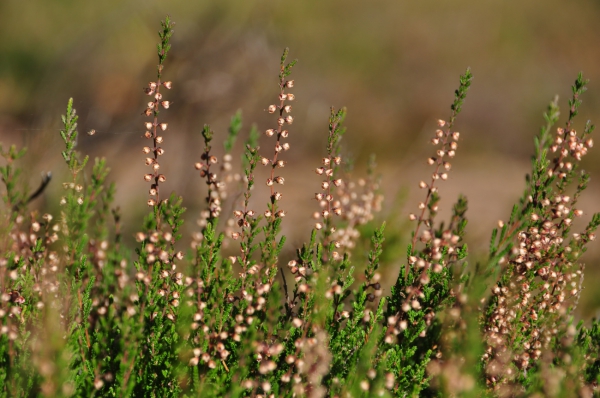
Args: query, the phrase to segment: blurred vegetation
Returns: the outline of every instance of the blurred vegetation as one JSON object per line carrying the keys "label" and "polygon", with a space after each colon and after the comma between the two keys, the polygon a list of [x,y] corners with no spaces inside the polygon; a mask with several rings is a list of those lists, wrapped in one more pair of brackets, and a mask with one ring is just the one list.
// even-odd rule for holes
{"label": "blurred vegetation", "polygon": [[[458,128],[462,133],[461,154],[456,160],[453,186],[444,192],[448,199],[464,192],[481,223],[469,225],[466,239],[473,249],[488,242],[490,228],[509,215],[510,206],[522,191],[530,155],[546,104],[558,93],[565,102],[572,79],[581,69],[591,81],[580,120],[600,115],[600,52],[594,51],[600,39],[598,1],[528,1],[481,2],[315,1],[285,2],[263,1],[108,1],[101,2],[1,0],[0,5],[0,133],[0,141],[29,147],[28,174],[51,170],[57,175],[67,171],[57,155],[61,149],[58,115],[69,97],[77,99],[81,130],[95,128],[95,137],[81,136],[80,150],[94,155],[106,155],[115,181],[136,181],[117,193],[117,203],[133,212],[131,192],[142,190],[143,161],[124,155],[140,144],[144,98],[142,88],[155,67],[155,40],[157,21],[169,13],[177,23],[168,78],[178,82],[171,96],[177,105],[169,115],[170,131],[179,140],[169,140],[165,150],[178,153],[178,161],[166,166],[166,174],[185,177],[202,150],[200,131],[207,122],[224,138],[231,114],[242,108],[245,121],[256,121],[261,130],[269,115],[264,111],[276,87],[273,61],[287,45],[302,65],[296,76],[298,102],[295,106],[295,130],[302,133],[291,137],[293,163],[311,162],[300,154],[317,152],[331,105],[348,107],[346,151],[363,164],[372,152],[377,153],[389,205],[399,189],[407,187],[412,197],[420,174],[424,141],[440,115],[445,115],[457,75],[470,65],[477,78]],[[192,215],[200,208],[201,182],[182,178],[169,180],[170,187],[192,202],[186,204]],[[592,247],[586,257],[588,277],[585,286],[599,276],[600,251]],[[580,310],[588,317],[600,306],[600,297],[589,288],[584,291]],[[589,217],[600,193],[600,185],[594,179],[581,202]],[[591,156],[582,163],[594,175],[600,174],[600,160]],[[298,198],[311,196],[310,183],[298,183]],[[52,183],[48,195],[57,198],[62,188]],[[404,218],[407,212],[389,209]]]}

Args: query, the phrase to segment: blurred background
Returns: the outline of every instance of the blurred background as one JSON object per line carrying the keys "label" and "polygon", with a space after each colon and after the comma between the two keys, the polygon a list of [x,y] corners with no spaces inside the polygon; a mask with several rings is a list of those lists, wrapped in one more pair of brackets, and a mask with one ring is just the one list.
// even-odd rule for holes
{"label": "blurred background", "polygon": [[[0,142],[29,147],[29,154],[22,164],[31,176],[30,187],[38,187],[40,172],[51,170],[55,178],[44,197],[36,201],[35,207],[56,209],[66,168],[61,158],[60,119],[69,97],[74,97],[81,133],[95,128],[96,136],[80,136],[79,150],[93,157],[105,155],[112,169],[111,178],[118,186],[117,202],[129,223],[127,232],[133,234],[146,211],[147,185],[141,178],[145,172],[142,135],[146,97],[142,90],[155,76],[159,22],[168,14],[177,24],[163,74],[175,87],[164,96],[175,104],[160,117],[170,125],[165,135],[163,170],[169,179],[167,189],[183,194],[191,231],[203,203],[204,184],[193,168],[203,149],[200,133],[205,122],[212,126],[218,143],[224,138],[231,115],[242,108],[245,126],[239,139],[244,140],[252,122],[262,131],[272,126],[275,119],[264,110],[276,100],[279,58],[284,47],[290,47],[290,57],[299,59],[292,76],[295,81],[294,123],[290,129],[291,150],[284,155],[290,166],[285,168],[284,205],[295,216],[283,226],[290,238],[289,251],[307,239],[316,202],[310,201],[320,181],[312,172],[325,150],[329,108],[348,106],[344,153],[354,158],[359,176],[371,152],[376,154],[386,197],[384,214],[397,214],[400,225],[423,197],[416,183],[430,174],[424,160],[433,153],[429,143],[439,118],[447,118],[459,76],[470,66],[475,77],[456,127],[461,133],[461,143],[448,183],[441,185],[442,207],[449,209],[460,192],[468,196],[470,220],[467,239],[475,259],[483,258],[492,228],[508,216],[512,205],[521,195],[533,148],[533,136],[539,131],[547,105],[558,93],[564,121],[571,86],[580,70],[591,81],[575,128],[582,129],[587,119],[598,122],[600,115],[600,2],[593,0],[566,2],[558,0],[454,1],[345,0],[280,2],[263,0],[173,1],[94,1],[0,0],[0,131]],[[600,249],[593,246],[583,259],[587,265],[585,289],[579,310],[583,317],[597,316],[600,299],[595,283],[600,276]],[[600,206],[600,156],[593,150],[582,164],[592,173],[592,183],[581,202],[586,221]],[[264,200],[256,203],[256,211],[264,211]],[[394,207],[403,195],[404,208]],[[263,136],[261,144],[271,151]]]}

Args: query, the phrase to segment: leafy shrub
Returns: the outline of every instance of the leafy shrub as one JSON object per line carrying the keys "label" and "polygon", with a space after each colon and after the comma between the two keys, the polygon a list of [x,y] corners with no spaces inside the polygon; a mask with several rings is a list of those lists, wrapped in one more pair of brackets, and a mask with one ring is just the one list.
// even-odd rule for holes
{"label": "leafy shrub", "polygon": [[[123,245],[120,212],[113,205],[115,186],[106,182],[109,172],[105,159],[96,159],[87,178],[88,159],[77,152],[77,115],[71,99],[62,120],[63,157],[70,172],[58,216],[28,210],[29,202],[41,194],[51,178],[48,174],[34,194],[24,190],[17,162],[26,152],[12,147],[0,150],[6,164],[0,168],[5,187],[0,262],[0,390],[2,396],[257,396],[502,396],[589,396],[598,392],[600,324],[594,320],[590,329],[572,320],[581,290],[585,267],[579,261],[600,222],[596,213],[582,232],[571,232],[573,219],[584,214],[576,206],[591,177],[577,166],[592,145],[590,122],[579,134],[573,126],[587,82],[580,75],[575,82],[566,127],[552,130],[559,118],[558,100],[551,102],[538,138],[524,194],[506,221],[493,231],[488,260],[469,266],[463,237],[467,223],[467,199],[460,196],[447,223],[438,220],[439,184],[446,180],[461,137],[454,127],[473,77],[468,69],[461,78],[448,119],[440,121],[431,141],[436,151],[427,161],[434,169],[430,178],[420,183],[425,198],[410,217],[414,224],[405,262],[389,292],[384,292],[379,268],[386,245],[384,225],[372,225],[383,200],[373,162],[366,178],[353,183],[340,147],[346,110],[332,108],[322,163],[315,168],[315,224],[307,241],[287,264],[279,258],[286,242],[280,231],[289,206],[276,187],[294,182],[294,175],[283,177],[291,125],[294,80],[288,79],[296,62],[287,62],[288,49],[282,54],[277,103],[267,108],[274,118],[260,150],[257,129],[252,128],[244,144],[244,178],[235,183],[231,153],[243,128],[240,112],[232,117],[222,156],[217,157],[209,125],[202,130],[204,149],[195,167],[207,187],[206,206],[189,251],[178,250],[185,210],[181,197],[163,192],[167,177],[161,173],[163,132],[169,129],[163,114],[172,104],[162,96],[175,85],[163,78],[173,24],[167,17],[159,34],[157,79],[147,86],[145,162],[150,171],[142,177],[149,184],[148,212],[133,249]],[[266,168],[269,199],[265,211],[256,210],[252,191],[265,182],[258,168]],[[230,217],[224,210],[233,204],[233,218],[222,224],[218,219]],[[238,190],[241,203],[231,199]]]}

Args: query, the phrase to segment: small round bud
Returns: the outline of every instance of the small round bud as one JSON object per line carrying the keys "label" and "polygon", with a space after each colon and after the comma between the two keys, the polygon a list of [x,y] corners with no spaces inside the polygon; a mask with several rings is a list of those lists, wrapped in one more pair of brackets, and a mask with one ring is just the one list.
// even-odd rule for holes
{"label": "small round bud", "polygon": [[147,204],[150,207],[152,207],[156,205],[156,201],[153,199],[148,199]]}
{"label": "small round bud", "polygon": [[291,101],[295,100],[295,95],[290,93],[287,94],[287,98],[290,102]]}
{"label": "small round bud", "polygon": [[291,115],[289,115],[285,117],[285,122],[289,124],[292,124],[294,119],[293,118]]}
{"label": "small round bud", "polygon": [[156,139],[156,143],[161,144],[163,141],[163,137],[161,136],[157,136]]}
{"label": "small round bud", "polygon": [[294,80],[290,80],[285,83],[286,87],[290,88],[294,87]]}
{"label": "small round bud", "polygon": [[274,134],[274,129],[268,129],[265,131],[265,135],[269,137],[273,136]]}
{"label": "small round bud", "polygon": [[162,131],[166,131],[166,130],[168,126],[168,124],[166,123],[162,123],[161,122],[160,127]]}
{"label": "small round bud", "polygon": [[145,181],[150,182],[152,180],[153,176],[152,174],[145,174],[143,178],[144,178]]}
{"label": "small round bud", "polygon": [[152,129],[153,125],[151,122],[146,122],[145,125],[146,129],[148,130]]}
{"label": "small round bud", "polygon": [[268,112],[270,113],[274,113],[277,109],[277,106],[275,105],[270,105],[268,108]]}
{"label": "small round bud", "polygon": [[151,149],[150,148],[146,146],[146,148],[145,146],[142,150],[143,153],[147,154],[151,152]]}
{"label": "small round bud", "polygon": [[283,144],[282,147],[284,151],[286,151],[290,149],[290,144],[286,142],[286,143]]}
{"label": "small round bud", "polygon": [[171,103],[168,101],[162,101],[161,104],[163,107],[163,108],[167,109],[169,108]]}
{"label": "small round bud", "polygon": [[166,181],[166,177],[162,174],[161,173],[158,177],[158,181],[161,182],[161,183]]}
{"label": "small round bud", "polygon": [[281,117],[279,119],[278,117],[277,123],[280,127],[281,126],[285,123],[285,119]]}
{"label": "small round bud", "polygon": [[267,165],[271,162],[270,161],[268,158],[262,157],[261,159],[261,163],[266,166]]}

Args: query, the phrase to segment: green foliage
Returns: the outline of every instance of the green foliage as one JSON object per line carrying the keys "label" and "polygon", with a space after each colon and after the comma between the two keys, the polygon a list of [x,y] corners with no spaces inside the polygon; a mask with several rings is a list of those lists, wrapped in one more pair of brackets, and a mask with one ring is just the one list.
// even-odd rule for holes
{"label": "green foliage", "polygon": [[230,153],[234,146],[238,135],[241,130],[242,126],[242,114],[241,110],[238,110],[235,115],[231,118],[229,127],[228,132],[228,136],[224,143],[224,148],[226,153]]}
{"label": "green foliage", "polygon": [[[420,182],[425,197],[413,215],[409,242],[398,237],[406,225],[389,216],[386,222],[374,220],[382,200],[373,157],[364,178],[354,182],[341,146],[346,109],[331,109],[321,165],[316,168],[316,219],[307,241],[295,250],[295,258],[286,258],[285,215],[288,204],[274,188],[295,178],[284,170],[290,124],[293,80],[287,80],[296,61],[287,63],[288,49],[283,52],[280,66],[278,104],[268,108],[276,117],[277,128],[267,128],[264,149],[274,143],[271,159],[260,155],[258,128],[252,126],[244,143],[242,162],[244,178],[237,188],[231,188],[231,154],[243,129],[241,111],[232,116],[221,160],[212,145],[218,135],[206,124],[201,133],[205,145],[195,166],[207,188],[205,206],[189,251],[181,250],[186,239],[184,197],[160,195],[159,187],[167,178],[158,173],[162,152],[157,127],[166,131],[167,123],[157,123],[158,108],[171,106],[159,94],[160,86],[171,89],[171,82],[160,82],[174,24],[167,18],[162,24],[158,49],[158,81],[144,91],[155,98],[144,114],[153,118],[144,137],[154,144],[143,148],[152,172],[143,176],[150,185],[149,211],[131,248],[125,245],[121,235],[122,212],[114,204],[115,193],[106,159],[96,159],[91,168],[77,151],[77,117],[72,98],[62,119],[63,157],[69,172],[58,218],[29,209],[29,202],[43,191],[50,177],[29,197],[17,163],[26,150],[0,149],[6,165],[0,166],[4,186],[0,248],[0,396],[202,397],[443,396],[591,396],[600,381],[600,322],[575,324],[574,317],[585,269],[580,260],[600,224],[600,213],[594,214],[582,231],[573,233],[573,218],[584,214],[576,207],[591,178],[577,166],[592,145],[593,125],[588,122],[580,134],[573,127],[587,82],[580,74],[575,82],[566,127],[551,131],[559,119],[558,97],[550,104],[538,136],[525,191],[506,222],[493,230],[487,259],[470,267],[466,242],[468,200],[460,195],[446,220],[438,220],[443,199],[438,189],[447,178],[460,136],[453,128],[473,78],[469,69],[461,76],[448,120],[440,120],[432,142],[438,147],[428,162],[434,169],[431,180]],[[255,211],[254,192],[264,181],[259,165],[266,168],[269,197],[265,211]],[[219,223],[223,208],[233,208],[234,219]]]}

